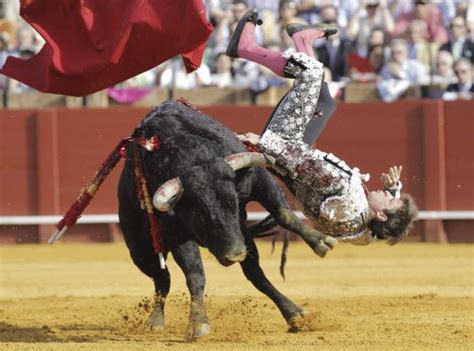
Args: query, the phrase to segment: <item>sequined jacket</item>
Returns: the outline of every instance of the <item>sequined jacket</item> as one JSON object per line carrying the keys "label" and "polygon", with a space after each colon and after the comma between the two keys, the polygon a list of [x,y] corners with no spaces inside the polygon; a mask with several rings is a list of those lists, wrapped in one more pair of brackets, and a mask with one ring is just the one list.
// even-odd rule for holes
{"label": "sequined jacket", "polygon": [[310,148],[304,142],[284,139],[280,135],[267,130],[261,138],[258,146],[264,152],[276,158],[276,168],[288,172],[287,176],[294,181],[293,191],[299,208],[314,224],[316,228],[324,234],[333,236],[342,241],[349,241],[355,244],[365,245],[371,242],[373,238],[366,225],[366,220],[368,212],[368,204],[364,187],[362,182],[368,180],[368,175],[361,175],[359,169],[352,168],[332,154],[328,154],[319,150]]}

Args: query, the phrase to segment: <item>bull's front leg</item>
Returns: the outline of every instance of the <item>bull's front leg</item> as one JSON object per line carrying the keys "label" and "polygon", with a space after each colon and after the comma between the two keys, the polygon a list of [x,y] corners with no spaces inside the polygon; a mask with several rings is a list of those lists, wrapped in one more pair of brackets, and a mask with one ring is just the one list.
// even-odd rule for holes
{"label": "bull's front leg", "polygon": [[240,263],[246,278],[261,292],[268,296],[276,305],[289,325],[291,331],[298,331],[298,319],[307,313],[299,306],[290,300],[276,289],[266,277],[259,264],[259,254],[253,238],[246,237],[247,255],[244,261]]}
{"label": "bull's front leg", "polygon": [[272,213],[272,214],[279,225],[299,235],[313,250],[318,256],[323,257],[338,243],[337,239],[323,234],[308,226],[303,224],[296,215],[290,208],[279,207],[276,213]]}
{"label": "bull's front leg", "polygon": [[190,240],[178,245],[172,249],[172,253],[175,260],[182,270],[185,276],[187,286],[190,293],[191,301],[189,323],[187,333],[188,338],[194,338],[201,337],[210,333],[211,327],[204,306],[204,298],[205,276],[201,258],[198,245],[193,241]]}
{"label": "bull's front leg", "polygon": [[280,226],[297,234],[307,243],[318,256],[323,257],[339,242],[335,238],[325,235],[306,225],[301,222],[290,208],[283,192],[269,173],[263,169],[259,168],[255,168],[256,178],[252,191],[252,197],[265,207],[269,211],[271,215]]}

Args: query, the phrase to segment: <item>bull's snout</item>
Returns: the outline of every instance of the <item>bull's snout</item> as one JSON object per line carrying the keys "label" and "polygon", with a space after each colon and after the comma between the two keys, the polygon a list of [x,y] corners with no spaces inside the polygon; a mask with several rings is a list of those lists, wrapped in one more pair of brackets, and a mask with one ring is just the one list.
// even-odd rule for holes
{"label": "bull's snout", "polygon": [[218,257],[219,262],[223,265],[225,266],[229,266],[237,262],[241,262],[245,259],[246,255],[246,248],[247,247],[243,246],[242,247],[238,247],[234,248],[230,251],[224,255],[220,257]]}

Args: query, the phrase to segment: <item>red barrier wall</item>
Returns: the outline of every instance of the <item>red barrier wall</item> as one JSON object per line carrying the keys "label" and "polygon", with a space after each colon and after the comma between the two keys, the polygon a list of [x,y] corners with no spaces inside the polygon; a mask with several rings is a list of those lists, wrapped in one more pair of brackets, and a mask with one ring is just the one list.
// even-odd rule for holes
{"label": "red barrier wall", "polygon": [[[322,150],[330,151],[342,158],[351,166],[356,166],[372,175],[369,187],[376,188],[379,184],[379,174],[393,164],[404,164],[404,190],[413,194],[422,210],[474,210],[474,155],[472,114],[474,102],[402,101],[391,104],[377,102],[360,104],[341,104],[328,125],[318,144]],[[103,109],[60,109],[0,111],[0,178],[0,215],[63,214],[120,139],[128,135],[148,111],[147,109],[122,107]],[[214,106],[201,109],[235,131],[247,131],[260,132],[272,110],[272,107],[252,106]],[[444,241],[446,237],[455,241],[472,241],[473,221],[427,221],[418,223],[413,238]],[[87,210],[86,214],[116,213],[116,188],[121,165],[109,177]],[[52,226],[0,227],[0,241],[42,241],[52,232]],[[113,235],[110,225],[88,225],[96,234],[95,240],[109,240]],[[75,229],[78,239],[83,230]],[[68,238],[75,237],[69,232]]]}

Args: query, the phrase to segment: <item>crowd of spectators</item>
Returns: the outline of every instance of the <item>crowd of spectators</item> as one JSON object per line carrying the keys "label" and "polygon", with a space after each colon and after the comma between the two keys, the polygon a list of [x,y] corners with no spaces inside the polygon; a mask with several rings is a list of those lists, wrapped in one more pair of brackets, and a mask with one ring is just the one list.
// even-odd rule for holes
{"label": "crowd of spectators", "polygon": [[[200,68],[192,74],[186,75],[181,59],[173,59],[152,70],[121,84],[119,87],[160,87],[164,89],[190,89],[206,87],[249,89],[255,95],[265,91],[270,87],[292,84],[287,80],[281,79],[254,63],[239,59],[231,59],[224,54],[230,38],[240,17],[250,8],[258,8],[263,24],[257,28],[257,39],[260,44],[270,49],[283,51],[294,49],[291,38],[287,34],[285,28],[288,23],[324,23],[336,26],[340,31],[334,36],[316,41],[313,48],[316,57],[324,64],[331,94],[337,97],[343,96],[345,85],[352,83],[369,83],[375,86],[381,99],[388,102],[401,98],[412,86],[424,86],[424,97],[450,99],[473,99],[474,27],[474,0],[204,0],[210,21],[214,28]],[[0,20],[0,66],[8,54],[26,58],[35,54],[41,45],[41,39],[25,24],[15,24],[5,18]],[[0,77],[0,87],[15,92],[28,91],[27,86]],[[8,17],[3,9],[2,17]]]}

